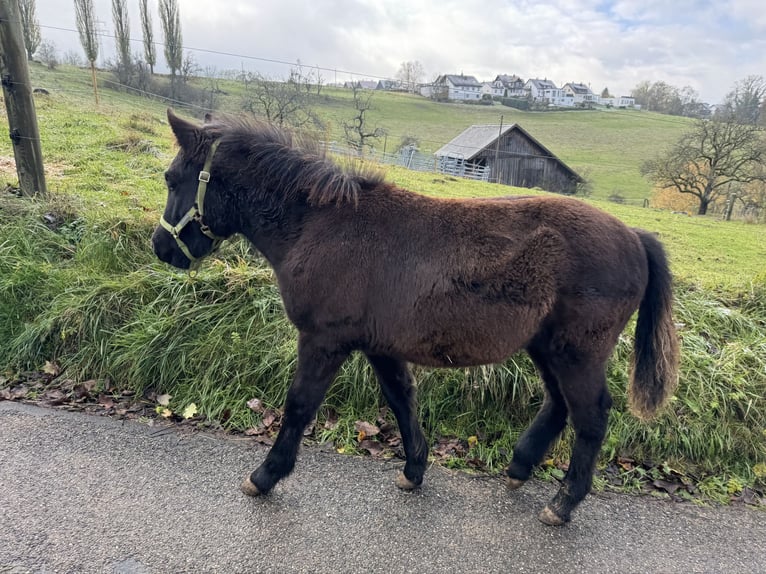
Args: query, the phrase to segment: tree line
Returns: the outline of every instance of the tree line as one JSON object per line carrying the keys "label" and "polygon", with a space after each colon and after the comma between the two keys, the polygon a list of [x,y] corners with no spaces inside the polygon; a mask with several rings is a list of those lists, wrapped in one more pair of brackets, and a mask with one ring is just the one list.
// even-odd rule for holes
{"label": "tree line", "polygon": [[[170,73],[169,90],[154,80],[154,68],[157,62],[152,15],[149,9],[148,0],[139,0],[140,21],[143,38],[143,54],[132,54],[131,49],[131,36],[127,0],[112,0],[112,17],[116,47],[116,59],[107,63],[107,67],[114,72],[119,84],[143,90],[151,89],[175,100],[183,97],[183,87],[191,76],[200,71],[190,52],[184,54],[178,0],[158,0],[158,14],[163,35],[164,54]],[[42,39],[35,0],[17,0],[20,11],[23,35],[28,59],[32,60],[35,55],[51,69],[59,64],[54,45]],[[97,19],[93,0],[74,0],[76,26],[85,58],[92,72],[94,96],[98,103],[98,94],[95,64],[99,55]],[[65,56],[67,63],[78,65],[82,63],[78,56],[70,53]]]}
{"label": "tree line", "polygon": [[697,118],[724,117],[733,117],[737,122],[766,126],[766,110],[764,106],[766,95],[766,82],[761,75],[751,75],[735,83],[720,104],[714,105],[702,102],[696,90],[689,86],[679,88],[662,81],[653,82],[647,81],[640,82],[630,93],[642,109],[665,114]]}
{"label": "tree line", "polygon": [[[753,75],[736,82],[721,104],[702,116],[697,116],[690,128],[673,146],[642,164],[641,171],[655,186],[657,190],[667,190],[696,198],[698,215],[706,215],[711,206],[724,202],[726,219],[730,218],[735,204],[739,203],[744,208],[757,212],[766,210],[766,142],[764,126],[766,126],[766,82],[762,76]],[[668,105],[673,101],[672,92],[664,85],[642,83],[640,86],[653,105]]]}

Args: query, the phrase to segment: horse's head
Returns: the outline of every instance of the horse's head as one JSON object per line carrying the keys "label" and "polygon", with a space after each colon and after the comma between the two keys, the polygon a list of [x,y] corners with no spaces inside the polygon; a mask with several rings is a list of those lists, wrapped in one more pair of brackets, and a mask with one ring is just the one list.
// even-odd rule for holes
{"label": "horse's head", "polygon": [[152,237],[153,250],[160,260],[182,269],[194,268],[206,256],[216,249],[229,234],[215,216],[220,210],[222,188],[216,184],[215,166],[215,156],[220,134],[177,117],[169,108],[168,119],[179,145],[179,150],[165,174],[168,196],[163,216]]}

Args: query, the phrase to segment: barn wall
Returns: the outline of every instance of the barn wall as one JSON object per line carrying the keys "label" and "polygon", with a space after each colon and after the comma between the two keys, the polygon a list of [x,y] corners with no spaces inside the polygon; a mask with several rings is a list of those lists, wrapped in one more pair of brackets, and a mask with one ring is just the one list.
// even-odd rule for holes
{"label": "barn wall", "polygon": [[517,130],[511,130],[502,137],[499,147],[497,165],[495,165],[495,158],[496,152],[495,145],[490,146],[473,158],[474,162],[493,167],[491,177],[503,184],[529,188],[537,187],[549,191],[563,193],[571,193],[575,191],[576,184],[569,172],[562,166],[556,158],[552,157]]}

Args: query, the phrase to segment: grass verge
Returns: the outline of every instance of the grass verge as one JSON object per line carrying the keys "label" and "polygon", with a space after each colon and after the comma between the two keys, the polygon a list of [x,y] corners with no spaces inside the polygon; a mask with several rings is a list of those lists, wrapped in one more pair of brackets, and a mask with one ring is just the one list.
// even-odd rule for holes
{"label": "grass verge", "polygon": [[[64,199],[33,203],[7,194],[0,196],[0,341],[0,366],[10,380],[22,371],[42,369],[46,362],[58,364],[71,379],[110,379],[113,385],[142,395],[166,393],[172,396],[168,407],[179,412],[193,402],[203,416],[235,431],[255,427],[263,417],[246,406],[253,397],[272,410],[282,406],[295,361],[295,333],[285,317],[271,271],[241,243],[233,242],[194,279],[155,262],[147,242],[155,223],[141,213],[116,219],[88,219]],[[657,419],[645,424],[626,413],[627,368],[632,345],[632,325],[624,332],[609,367],[608,379],[615,402],[600,464],[606,470],[623,460],[619,480],[628,485],[654,471],[663,481],[672,475],[691,481],[709,497],[723,498],[747,488],[763,490],[766,471],[766,279],[762,276],[734,295],[684,282],[677,284],[677,317],[683,342],[681,385],[670,407]],[[508,462],[513,444],[539,408],[543,392],[530,361],[521,354],[500,365],[460,370],[417,370],[421,418],[431,444],[455,437],[463,446],[445,457],[452,466],[468,466],[477,461],[481,467],[497,470]],[[322,439],[332,439],[343,450],[359,449],[359,437],[352,429],[355,420],[375,420],[384,402],[370,369],[358,355],[347,362],[330,390],[319,418]],[[556,444],[543,471],[555,476],[566,466],[571,437],[567,434]],[[332,417],[338,424],[323,425]]]}

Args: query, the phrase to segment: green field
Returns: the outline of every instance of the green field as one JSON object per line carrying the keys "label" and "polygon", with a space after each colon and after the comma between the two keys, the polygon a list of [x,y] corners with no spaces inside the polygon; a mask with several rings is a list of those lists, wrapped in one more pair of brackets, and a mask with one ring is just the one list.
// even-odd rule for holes
{"label": "green field", "polygon": [[[420,143],[421,151],[432,153],[472,124],[499,124],[502,115],[504,124],[518,123],[571,167],[592,183],[594,197],[605,198],[616,193],[636,203],[651,195],[651,186],[639,173],[640,164],[677,140],[689,124],[689,119],[633,110],[613,110],[542,112],[524,112],[500,105],[484,106],[433,102],[420,96],[399,93],[375,92],[369,118],[370,125],[384,128],[389,135],[378,143],[378,149],[394,150],[404,136],[415,136]],[[93,101],[88,71],[64,67],[51,71],[37,65],[32,68],[33,84],[50,90],[55,98],[67,100],[74,106],[90,106]],[[350,90],[326,88],[314,100],[315,109],[327,125],[326,137],[342,142],[342,124],[353,116],[352,96]],[[242,86],[235,81],[221,81],[220,110],[235,113],[241,110]],[[135,100],[127,93],[102,88],[102,112],[107,113],[113,108],[122,109]],[[141,102],[141,108],[151,110],[159,116],[166,104]],[[190,109],[189,114],[202,117],[202,109]],[[106,80],[114,80],[108,72],[102,72],[101,77]],[[203,80],[196,80],[197,85],[204,85]]]}
{"label": "green field", "polygon": [[[255,396],[274,409],[281,407],[294,363],[295,333],[284,316],[271,271],[239,241],[230,242],[193,280],[157,262],[148,243],[165,201],[162,173],[175,153],[163,103],[102,88],[102,105],[95,107],[85,71],[69,68],[50,71],[34,66],[33,83],[51,91],[35,97],[51,197],[31,201],[0,191],[0,354],[0,388],[51,362],[66,370],[66,380],[96,380],[101,393],[127,389],[149,398],[151,392],[172,394],[170,409],[179,413],[193,402],[208,423],[235,430],[250,428],[262,419],[244,405]],[[641,423],[625,412],[627,367],[632,341],[632,326],[625,330],[609,368],[609,385],[616,402],[600,464],[605,470],[629,456],[639,470],[618,474],[625,486],[639,488],[652,478],[688,480],[707,497],[722,500],[751,488],[762,493],[766,476],[766,244],[764,226],[682,215],[603,200],[615,189],[638,199],[650,192],[636,171],[641,159],[678,137],[685,120],[628,111],[552,113],[525,113],[504,108],[437,104],[409,95],[380,94],[374,118],[394,134],[411,134],[436,147],[469,124],[496,120],[517,121],[576,169],[590,170],[596,192],[587,200],[630,224],[657,232],[667,247],[676,279],[676,316],[683,345],[681,385],[671,407],[653,422]],[[530,362],[521,354],[503,365],[458,371],[418,370],[420,413],[431,442],[453,437],[472,447],[447,462],[460,467],[472,459],[493,470],[505,464],[514,442],[539,407],[543,392]],[[357,356],[341,372],[320,414],[320,423],[338,415],[338,426],[315,432],[315,440],[333,440],[340,449],[357,450],[354,420],[376,420],[381,397],[369,370]],[[388,179],[420,193],[452,197],[494,196],[531,191],[387,167]],[[335,128],[349,110],[347,92],[328,90],[322,111]],[[16,184],[10,143],[0,139],[0,184]],[[565,463],[571,438],[567,434],[552,452],[551,463],[540,472],[555,475]],[[234,86],[224,104],[234,110]]]}

